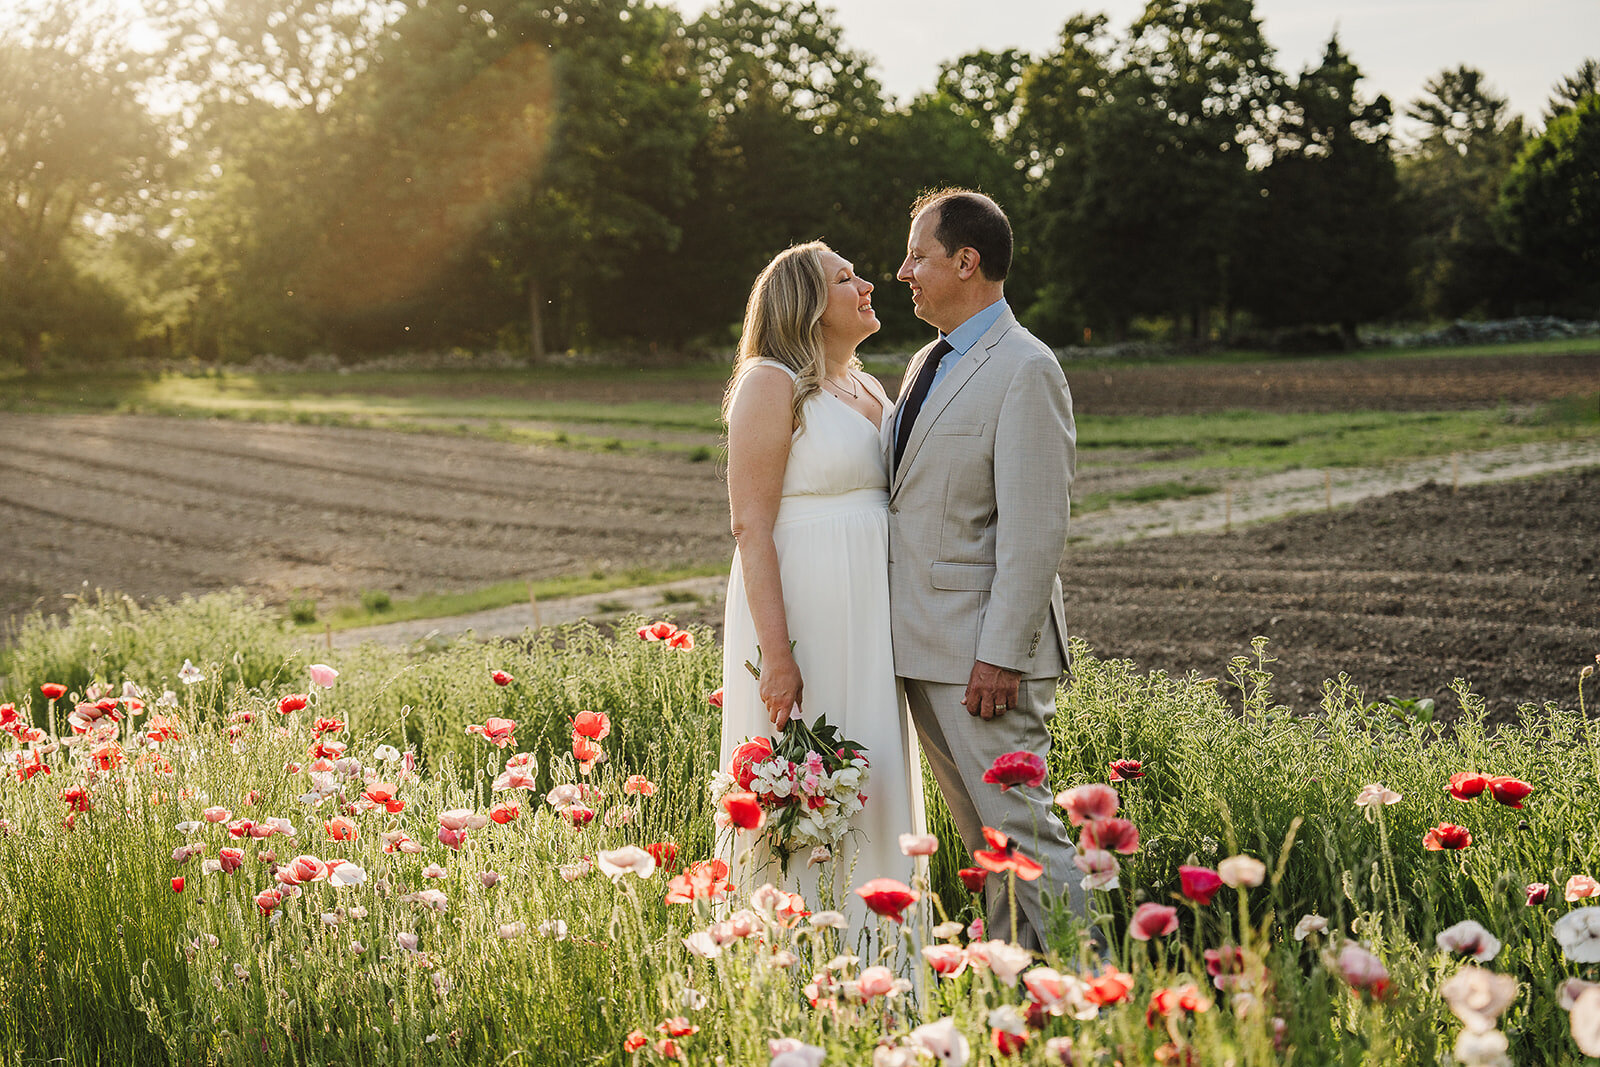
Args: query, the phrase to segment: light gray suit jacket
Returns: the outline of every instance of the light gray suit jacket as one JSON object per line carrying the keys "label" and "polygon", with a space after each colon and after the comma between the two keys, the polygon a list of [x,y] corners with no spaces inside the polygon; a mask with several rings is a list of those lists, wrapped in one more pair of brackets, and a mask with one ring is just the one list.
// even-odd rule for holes
{"label": "light gray suit jacket", "polygon": [[[897,470],[894,466],[892,428],[884,440],[890,469],[890,590],[895,668],[899,676],[933,682],[966,684],[977,660],[1018,671],[1027,678],[1057,677],[1068,668],[1067,631],[1058,568],[1066,546],[1070,491],[1075,472],[1075,432],[1070,393],[1058,360],[1048,347],[1020,326],[1009,308],[926,397]],[[904,380],[907,391],[933,344],[911,359]]]}

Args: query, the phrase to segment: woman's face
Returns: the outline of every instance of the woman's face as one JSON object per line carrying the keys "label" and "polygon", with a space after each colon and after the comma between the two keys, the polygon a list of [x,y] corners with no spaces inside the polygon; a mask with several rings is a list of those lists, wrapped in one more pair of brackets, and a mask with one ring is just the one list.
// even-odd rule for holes
{"label": "woman's face", "polygon": [[830,251],[822,253],[824,273],[827,283],[827,302],[820,321],[827,341],[853,345],[880,329],[880,324],[871,305],[872,284],[856,274],[851,264],[835,253]]}

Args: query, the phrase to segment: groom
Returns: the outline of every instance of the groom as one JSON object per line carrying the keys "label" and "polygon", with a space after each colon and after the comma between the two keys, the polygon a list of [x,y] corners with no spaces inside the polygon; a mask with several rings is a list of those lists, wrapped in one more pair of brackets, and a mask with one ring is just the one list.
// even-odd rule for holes
{"label": "groom", "polygon": [[[1036,882],[1017,881],[1017,930],[1022,945],[1040,950],[1048,933],[1039,888],[1070,892],[1073,913],[1085,917],[1088,903],[1073,862],[1075,853],[1045,785],[1001,788],[982,779],[998,756],[1023,750],[1047,759],[1057,683],[1068,666],[1063,600],[1057,569],[1066,545],[1070,489],[1075,467],[1075,432],[1070,395],[1061,367],[1050,349],[1019,325],[1002,294],[1012,255],[1011,227],[1002,209],[981,193],[945,188],[922,196],[913,206],[907,255],[896,277],[909,284],[917,315],[942,335],[910,360],[888,435],[890,486],[890,588],[894,659],[921,743],[968,851],[988,848],[982,828],[999,829],[1046,871]],[[991,937],[1009,938],[1013,918],[1004,874],[987,882],[987,927]]]}

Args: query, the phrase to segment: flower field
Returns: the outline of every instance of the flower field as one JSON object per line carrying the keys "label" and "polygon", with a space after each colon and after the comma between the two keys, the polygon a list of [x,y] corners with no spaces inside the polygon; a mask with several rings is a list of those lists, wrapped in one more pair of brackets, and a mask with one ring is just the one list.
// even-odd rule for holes
{"label": "flower field", "polygon": [[[1044,957],[980,926],[973,883],[1034,875],[1024,842],[997,840],[970,856],[934,802],[931,840],[903,844],[930,859],[928,881],[908,886],[853,871],[879,929],[853,945],[833,903],[726,884],[712,853],[720,653],[706,633],[643,625],[609,636],[583,626],[493,645],[463,643],[418,657],[372,647],[317,663],[265,608],[222,594],[144,609],[116,599],[81,605],[64,623],[33,619],[16,634],[0,704],[7,763],[0,794],[0,1064],[719,1063],[733,1065],[1048,1063],[1318,1064],[1583,1063],[1600,1048],[1600,868],[1600,751],[1582,707],[1593,702],[1593,664],[1573,663],[1570,709],[1527,707],[1518,721],[1487,732],[1480,702],[1463,683],[1450,725],[1332,683],[1316,716],[1299,717],[1272,698],[1269,649],[1258,641],[1222,680],[1148,674],[1080,649],[1075,686],[1060,695],[1048,771],[1076,841],[1105,953],[1065,914]],[[993,768],[995,789],[1037,773],[1020,757]]]}

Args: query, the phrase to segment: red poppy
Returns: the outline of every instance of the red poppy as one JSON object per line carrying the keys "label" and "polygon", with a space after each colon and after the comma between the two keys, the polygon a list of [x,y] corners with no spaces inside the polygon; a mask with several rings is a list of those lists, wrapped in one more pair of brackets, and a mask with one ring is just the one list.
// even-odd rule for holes
{"label": "red poppy", "polygon": [[491,678],[494,683],[499,686],[507,686],[514,680],[512,676],[503,670],[494,670],[491,674]]}
{"label": "red poppy", "polygon": [[513,720],[497,717],[489,717],[483,725],[470,724],[465,727],[467,733],[481,735],[487,741],[497,747],[505,747],[514,740],[513,733],[518,724]]}
{"label": "red poppy", "polygon": [[218,857],[220,868],[223,873],[229,873],[240,868],[243,862],[244,856],[242,849],[231,847],[219,848]]}
{"label": "red poppy", "polygon": [[875,878],[856,890],[871,911],[899,923],[904,923],[903,911],[919,899],[920,894],[904,884],[890,878]]}
{"label": "red poppy", "polygon": [[958,871],[958,876],[967,890],[972,893],[982,893],[989,872],[981,868],[963,868]]}
{"label": "red poppy", "polygon": [[581,772],[587,773],[592,764],[604,757],[604,752],[601,746],[587,737],[574,734],[572,745],[573,758],[579,763]]}
{"label": "red poppy", "polygon": [[719,687],[707,696],[708,704],[719,709],[723,707],[723,687]]}
{"label": "red poppy", "polygon": [[1105,971],[1087,980],[1086,999],[1100,1006],[1106,1006],[1126,1000],[1133,985],[1133,976],[1118,970],[1114,965],[1108,964]]}
{"label": "red poppy", "polygon": [[66,803],[72,812],[85,812],[92,809],[92,804],[87,790],[81,787],[70,787],[61,791],[59,795],[61,800]]}
{"label": "red poppy", "polygon": [[1109,764],[1109,780],[1113,782],[1126,780],[1130,781],[1144,777],[1141,761],[1130,759],[1118,759]]}
{"label": "red poppy", "polygon": [[321,735],[327,733],[335,733],[342,732],[346,729],[346,725],[343,721],[331,718],[319,717],[314,720],[313,729],[314,734]]}
{"label": "red poppy", "polygon": [[561,814],[575,827],[582,828],[595,818],[596,812],[586,807],[578,806],[572,806],[562,810]]}
{"label": "red poppy", "polygon": [[996,1027],[992,1031],[992,1040],[997,1053],[1002,1056],[1011,1056],[1019,1054],[1028,1041],[1026,1032],[1019,1034]]}
{"label": "red poppy", "polygon": [[185,878],[181,876],[176,876],[171,879],[171,888],[174,893],[179,893],[183,892],[185,885]]}
{"label": "red poppy", "polygon": [[1213,869],[1195,866],[1180,865],[1179,870],[1182,894],[1202,906],[1209,904],[1212,897],[1223,885],[1220,875]]}
{"label": "red poppy", "polygon": [[405,802],[396,798],[396,785],[386,782],[372,782],[367,788],[362,795],[367,800],[375,805],[383,806],[389,813],[397,813],[405,809]]}
{"label": "red poppy", "polygon": [[41,693],[49,700],[52,701],[60,699],[67,691],[66,686],[58,683],[45,683],[40,686]]}
{"label": "red poppy", "polygon": [[586,737],[596,741],[603,740],[610,732],[610,718],[603,713],[590,711],[583,711],[578,714],[573,721],[573,730],[575,735]]}
{"label": "red poppy", "polygon": [[1450,776],[1447,789],[1452,797],[1461,801],[1469,801],[1481,795],[1490,784],[1490,777],[1477,772],[1459,772]]}
{"label": "red poppy", "polygon": [[1522,801],[1534,790],[1530,784],[1510,776],[1497,776],[1489,779],[1488,785],[1495,799],[1502,804],[1518,809],[1522,808]]}
{"label": "red poppy", "polygon": [[713,902],[722,900],[733,887],[727,880],[729,869],[727,863],[720,858],[692,863],[686,871],[670,880],[664,902],[668,904],[691,902],[696,899],[706,899]]}
{"label": "red poppy", "polygon": [[489,814],[490,819],[501,826],[509,823],[520,817],[520,806],[514,802],[504,801],[492,808]]}
{"label": "red poppy", "polygon": [[290,694],[281,699],[279,705],[280,714],[286,715],[305,708],[308,703],[308,694]]}
{"label": "red poppy", "polygon": [[270,914],[282,901],[282,893],[276,888],[267,888],[255,896],[255,902],[263,915]]}
{"label": "red poppy", "polygon": [[977,850],[973,855],[976,863],[992,872],[1012,871],[1019,878],[1025,881],[1035,880],[1043,874],[1043,868],[1037,862],[1017,851],[1007,835],[986,825],[982,831],[992,850]]}
{"label": "red poppy", "polygon": [[740,744],[730,756],[728,771],[739,785],[741,789],[748,790],[754,778],[754,766],[769,761],[773,758],[773,748],[770,740],[765,737],[758,737]]}
{"label": "red poppy", "polygon": [[734,827],[745,830],[759,830],[765,825],[766,813],[754,792],[735,791],[727,793],[722,798],[721,803]]}
{"label": "red poppy", "polygon": [[1083,826],[1081,840],[1084,848],[1118,852],[1127,855],[1135,853],[1139,847],[1139,833],[1135,824],[1128,820],[1116,817],[1089,820]]}
{"label": "red poppy", "polygon": [[1448,823],[1442,823],[1426,832],[1423,839],[1424,848],[1431,851],[1452,850],[1466,849],[1472,843],[1472,837],[1469,831],[1463,827]]}
{"label": "red poppy", "polygon": [[1176,989],[1163,987],[1156,990],[1152,995],[1151,1001],[1146,1013],[1146,1022],[1148,1027],[1153,1028],[1163,1019],[1177,1011],[1195,1012],[1206,1010],[1209,1005],[1203,998],[1197,985],[1190,983]]}
{"label": "red poppy", "polygon": [[653,796],[657,791],[656,785],[643,775],[634,774],[628,777],[624,783],[623,790],[625,794],[645,796]]}
{"label": "red poppy", "polygon": [[649,1041],[643,1030],[635,1029],[626,1036],[622,1046],[625,1052],[635,1052],[643,1048]]}
{"label": "red poppy", "polygon": [[675,627],[664,621],[659,621],[640,628],[637,632],[638,638],[648,641],[665,641],[678,631]]}
{"label": "red poppy", "polygon": [[694,638],[688,631],[678,630],[665,640],[668,646],[675,649],[692,650],[694,646]]}
{"label": "red poppy", "polygon": [[26,781],[38,773],[42,772],[47,775],[52,773],[50,766],[44,762],[39,751],[36,749],[31,751],[28,761],[19,761],[17,769],[19,780]]}
{"label": "red poppy", "polygon": [[1046,778],[1047,770],[1045,763],[1037,754],[1025,751],[1015,751],[998,756],[982,778],[985,783],[1001,785],[1002,792],[1015,785],[1040,786]]}
{"label": "red poppy", "polygon": [[664,870],[671,870],[676,863],[678,849],[675,843],[669,842],[655,842],[645,846],[645,851],[649,853],[655,861],[658,867]]}

